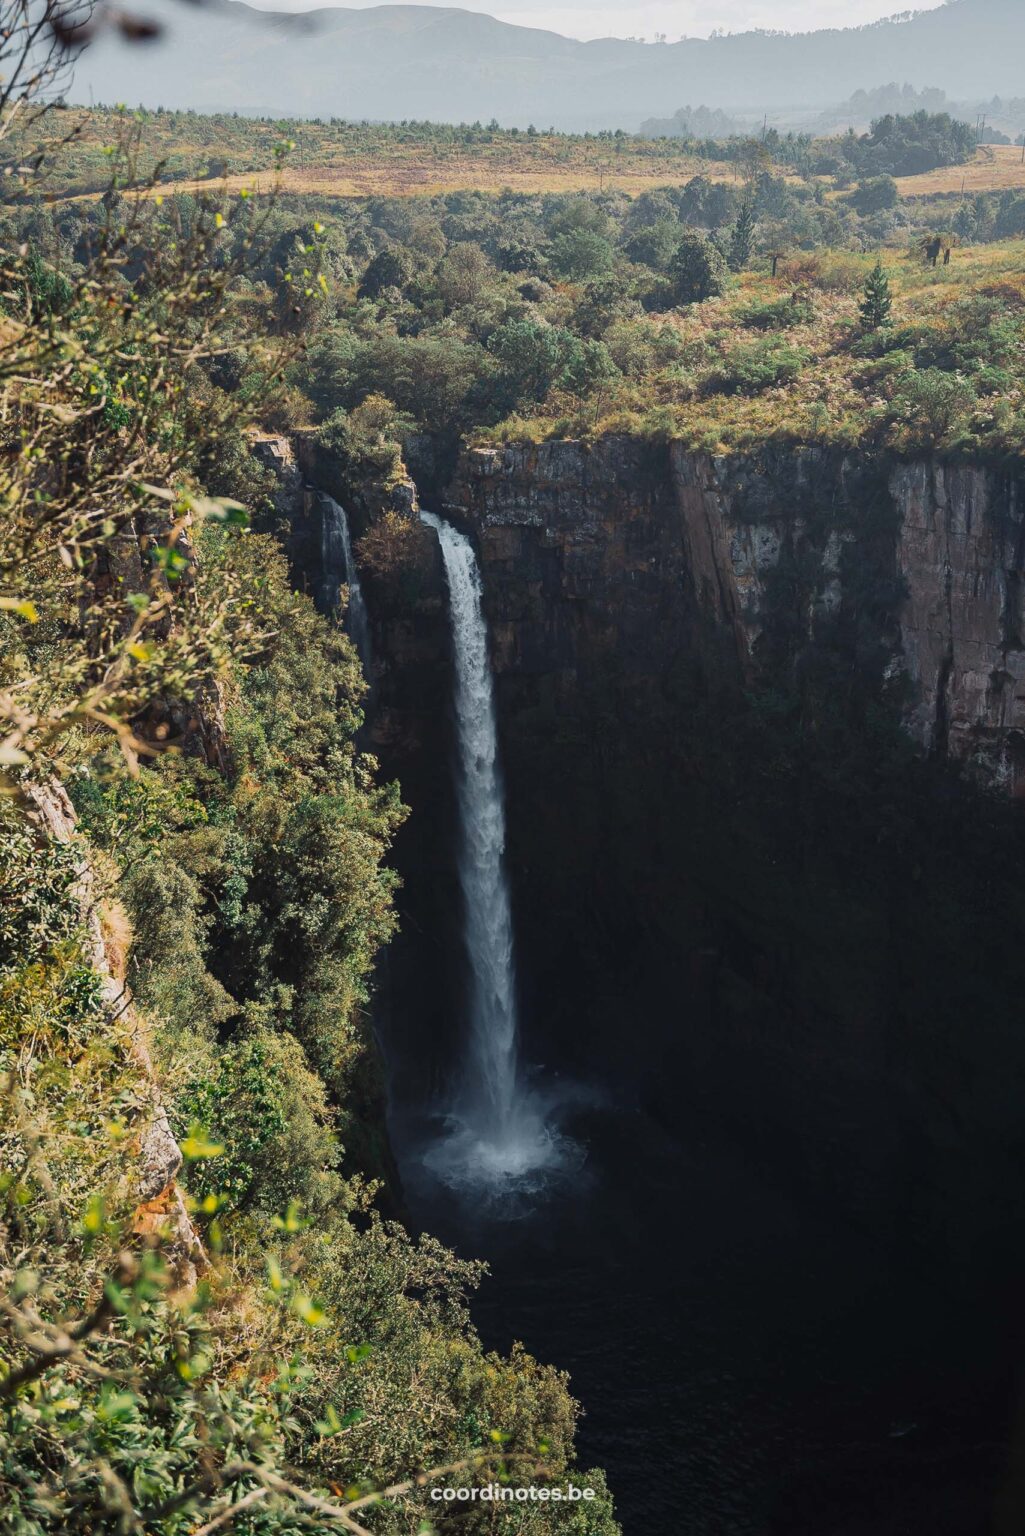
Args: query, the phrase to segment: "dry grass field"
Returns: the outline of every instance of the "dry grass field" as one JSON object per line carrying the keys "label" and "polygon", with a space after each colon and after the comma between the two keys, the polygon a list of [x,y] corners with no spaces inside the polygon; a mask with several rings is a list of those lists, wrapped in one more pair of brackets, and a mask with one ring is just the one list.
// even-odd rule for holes
{"label": "dry grass field", "polygon": [[[498,192],[506,189],[527,194],[591,191],[613,188],[633,195],[658,186],[678,185],[701,173],[714,181],[737,181],[743,172],[730,161],[706,158],[681,141],[608,136],[604,139],[543,133],[514,134],[482,128],[458,129],[417,124],[381,125],[313,122],[287,123],[182,113],[124,114],[98,109],[69,112],[60,124],[69,141],[57,154],[51,182],[58,197],[86,197],[105,191],[110,175],[112,146],[131,144],[131,177],[139,183],[156,177],[155,193],[181,191],[280,192],[338,198],[425,196],[462,191]],[[30,161],[36,146],[31,133],[17,143],[16,154]]]}
{"label": "dry grass field", "polygon": [[[543,133],[519,134],[416,124],[281,123],[185,113],[124,114],[98,109],[68,114],[61,127],[74,129],[73,138],[58,155],[52,182],[57,197],[94,197],[105,189],[109,180],[111,145],[133,139],[132,174],[141,183],[157,176],[154,194],[188,191],[304,194],[334,199],[429,196],[459,192],[570,193],[614,189],[633,196],[660,186],[678,186],[700,174],[716,182],[739,183],[745,175],[740,160],[706,158],[681,141],[609,136],[603,139]],[[983,146],[971,162],[897,180],[906,199],[930,199],[1025,188],[1025,163],[1020,147]],[[33,146],[29,137],[14,153],[30,158]],[[846,195],[825,181],[830,199]],[[777,164],[775,173],[788,175],[787,167]]]}
{"label": "dry grass field", "polygon": [[223,190],[234,194],[245,189],[256,195],[276,191],[339,198],[431,196],[458,191],[496,192],[506,190],[527,194],[562,193],[615,189],[633,196],[659,186],[676,185],[700,174],[714,181],[740,180],[739,168],[725,162],[674,157],[671,161],[634,155],[617,162],[615,155],[576,156],[569,158],[534,156],[491,158],[467,152],[436,157],[428,149],[411,147],[409,153],[352,156],[332,164],[306,168],[293,162],[282,170],[235,174],[216,180],[177,180],[153,187],[153,194]]}
{"label": "dry grass field", "polygon": [[978,151],[975,159],[971,164],[946,167],[924,174],[899,178],[897,184],[903,197],[961,196],[962,191],[967,195],[1012,189],[1025,189],[1025,165],[1022,148],[1017,146],[983,146]]}
{"label": "dry grass field", "polygon": [[[434,196],[463,190],[489,192],[508,190],[528,194],[594,191],[613,188],[633,196],[660,186],[676,186],[699,174],[719,183],[742,181],[741,167],[730,162],[662,154],[655,145],[620,155],[605,145],[570,144],[541,137],[534,143],[523,141],[514,149],[493,153],[453,146],[383,144],[377,151],[341,152],[325,163],[304,166],[301,156],[293,156],[280,172],[272,168],[236,173],[221,177],[177,178],[155,185],[153,195],[190,191],[266,194],[274,191],[338,198]],[[897,179],[903,198],[955,197],[1011,189],[1025,190],[1025,167],[1020,146],[983,146],[972,163]]]}

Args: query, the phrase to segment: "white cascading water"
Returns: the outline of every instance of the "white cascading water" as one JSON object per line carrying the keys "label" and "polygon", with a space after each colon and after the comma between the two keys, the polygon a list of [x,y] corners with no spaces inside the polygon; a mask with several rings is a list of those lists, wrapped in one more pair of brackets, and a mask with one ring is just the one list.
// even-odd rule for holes
{"label": "white cascading water", "polygon": [[337,605],[339,587],[343,579],[348,588],[348,606],[346,620],[349,633],[363,664],[364,672],[368,673],[371,658],[368,614],[353,553],[348,519],[345,509],[326,493],[320,493],[321,507],[321,553],[325,606],[331,608]]}
{"label": "white cascading water", "polygon": [[464,935],[470,974],[470,1033],[468,1057],[449,1117],[449,1136],[427,1156],[428,1165],[448,1183],[469,1185],[521,1183],[560,1157],[562,1140],[547,1128],[537,1101],[522,1081],[519,1067],[512,916],[505,867],[505,819],[503,789],[498,759],[494,702],[479,569],[471,541],[437,516],[422,511],[421,520],[437,532],[448,586],[455,669],[455,710],[458,746],[459,874],[464,904]]}

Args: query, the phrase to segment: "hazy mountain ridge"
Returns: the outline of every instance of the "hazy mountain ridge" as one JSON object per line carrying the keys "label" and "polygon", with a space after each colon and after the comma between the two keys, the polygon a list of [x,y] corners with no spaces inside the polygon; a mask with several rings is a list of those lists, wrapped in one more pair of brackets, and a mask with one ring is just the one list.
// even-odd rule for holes
{"label": "hazy mountain ridge", "polygon": [[955,0],[940,9],[859,28],[798,34],[751,33],[653,46],[617,39],[582,42],[541,30],[510,25],[478,13],[436,7],[382,6],[364,10],[326,9],[300,16],[258,12],[238,0],[173,18],[162,41],[142,50],[102,37],[79,62],[72,99],[242,112],[380,119],[429,118],[440,122],[497,118],[503,125],[634,129],[651,116],[671,116],[684,101],[697,99],[724,110],[792,106],[823,107],[892,78],[942,90],[957,99],[1020,94],[1020,59],[1025,43],[1025,9],[1020,0]]}

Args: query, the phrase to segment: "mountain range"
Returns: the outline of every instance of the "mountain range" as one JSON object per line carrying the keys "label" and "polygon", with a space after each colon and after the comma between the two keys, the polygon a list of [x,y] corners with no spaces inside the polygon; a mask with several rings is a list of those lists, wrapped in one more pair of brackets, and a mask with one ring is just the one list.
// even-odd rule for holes
{"label": "mountain range", "polygon": [[861,27],[794,34],[756,32],[655,44],[613,38],[586,42],[449,7],[385,5],[364,9],[322,9],[297,15],[256,10],[238,0],[175,7],[142,0],[129,8],[159,16],[164,32],[154,43],[127,43],[108,29],[91,44],[79,61],[70,100],[281,116],[385,120],[424,119],[453,122],[497,119],[504,126],[636,130],[643,119],[671,114],[687,101],[727,110],[823,107],[892,80],[944,90],[953,99],[1022,95],[1021,59],[1025,56],[1025,0],[950,0],[942,7]]}

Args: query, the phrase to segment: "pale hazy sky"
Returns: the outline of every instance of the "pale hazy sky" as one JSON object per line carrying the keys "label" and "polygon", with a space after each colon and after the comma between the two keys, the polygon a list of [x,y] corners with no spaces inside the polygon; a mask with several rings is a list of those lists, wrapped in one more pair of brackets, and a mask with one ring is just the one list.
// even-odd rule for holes
{"label": "pale hazy sky", "polygon": [[[757,27],[809,31],[820,27],[856,25],[909,9],[932,10],[945,0],[631,0],[553,0],[549,6],[538,0],[448,0],[464,9],[482,11],[510,22],[547,29],[580,38],[644,36],[650,41],[656,32],[665,32],[670,42],[682,36],[705,36],[716,27],[737,32]],[[363,7],[381,0],[248,0],[270,10],[301,10],[334,3],[344,6]],[[444,4],[447,0],[394,0],[398,3]]]}

